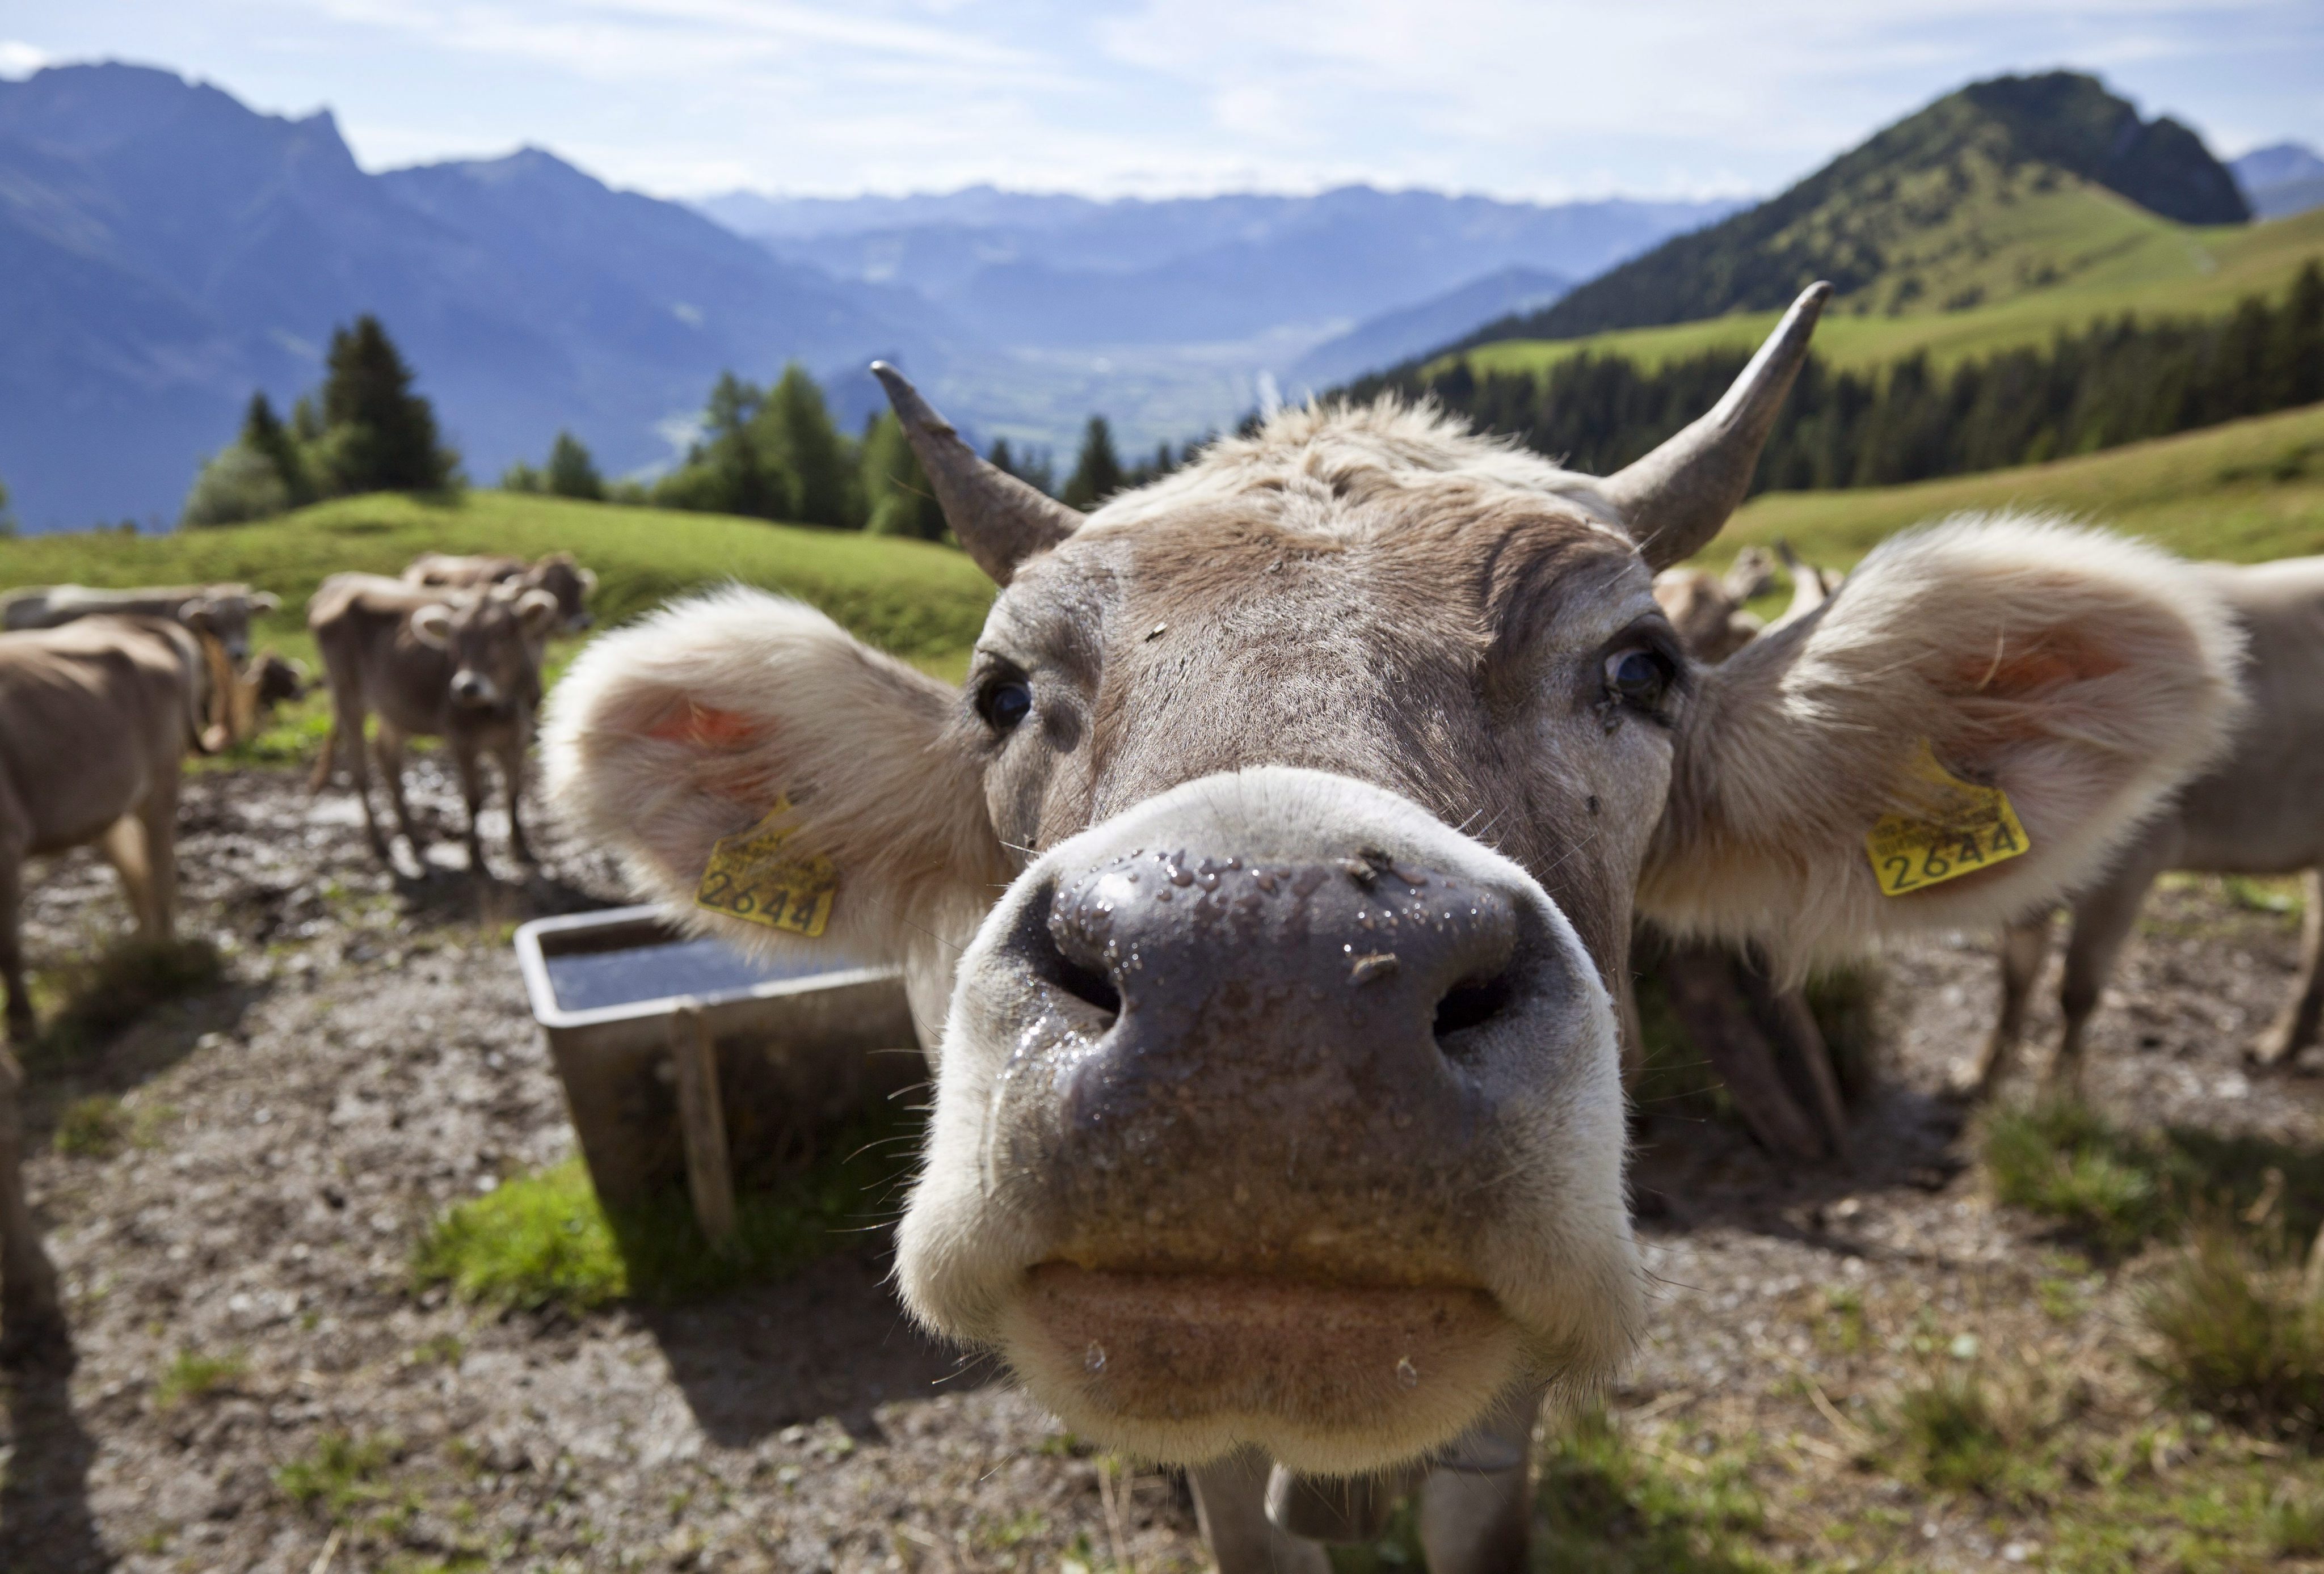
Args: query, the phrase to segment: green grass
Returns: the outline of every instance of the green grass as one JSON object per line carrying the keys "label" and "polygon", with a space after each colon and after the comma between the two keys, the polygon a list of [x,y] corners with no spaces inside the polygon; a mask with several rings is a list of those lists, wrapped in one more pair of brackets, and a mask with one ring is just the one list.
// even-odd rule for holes
{"label": "green grass", "polygon": [[180,1350],[155,1381],[152,1395],[155,1409],[168,1411],[188,1401],[202,1398],[235,1385],[248,1370],[247,1361],[238,1353],[213,1357],[189,1349]]}
{"label": "green grass", "polygon": [[1942,1371],[1927,1382],[1906,1391],[1896,1406],[1896,1428],[1908,1467],[1927,1487],[1948,1491],[1984,1490],[1997,1482],[2009,1465],[2012,1448],[1997,1419],[1983,1380],[1973,1368]]}
{"label": "green grass", "polygon": [[593,606],[602,626],[626,621],[674,595],[734,579],[781,592],[813,603],[871,643],[908,658],[950,658],[973,645],[993,588],[962,553],[926,543],[773,524],[753,520],[620,506],[479,489],[446,502],[385,493],[337,500],[256,524],[133,537],[106,530],[0,539],[0,586],[72,581],[104,585],[242,580],[278,594],[284,607],[257,623],[253,641],[314,663],[304,623],[306,600],[327,575],[351,569],[394,575],[421,552],[508,552],[530,558],[565,548],[600,575]]}
{"label": "green grass", "polygon": [[51,1138],[54,1150],[68,1156],[105,1157],[117,1152],[128,1137],[129,1124],[117,1096],[99,1094],[84,1097],[68,1104],[60,1115]]}
{"label": "green grass", "polygon": [[2190,1127],[2137,1133],[2117,1127],[2084,1106],[2063,1101],[1993,1112],[1982,1124],[1982,1157],[1997,1199],[2059,1221],[2065,1230],[2107,1256],[2126,1256],[2153,1240],[2174,1238],[2213,1216],[2253,1215],[2248,1220],[2304,1242],[2324,1225],[2324,1154],[2252,1137],[2226,1137]]}
{"label": "green grass", "polygon": [[456,1205],[434,1224],[413,1252],[412,1275],[416,1285],[445,1284],[467,1300],[527,1309],[558,1307],[577,1312],[626,1299],[669,1302],[695,1300],[744,1284],[788,1276],[893,1214],[916,1147],[911,1125],[899,1117],[858,1121],[827,1143],[828,1156],[811,1168],[738,1197],[736,1238],[726,1251],[715,1250],[701,1236],[683,1192],[637,1208],[609,1210],[600,1203],[578,1159],[505,1182],[491,1193]]}
{"label": "green grass", "polygon": [[[2061,330],[2081,331],[2094,319],[2132,312],[2144,318],[2222,316],[2247,294],[2281,294],[2308,259],[2324,254],[2324,209],[2251,226],[2200,228],[2175,225],[2097,188],[2080,187],[2027,201],[1964,205],[1956,226],[1932,232],[1921,243],[1933,251],[1955,250],[1954,267],[1916,270],[1930,281],[1916,309],[1891,316],[1868,295],[1860,316],[1855,298],[1835,304],[1816,331],[1816,350],[1835,367],[1864,371],[1922,350],[1941,368],[2007,349],[2044,344]],[[1627,356],[1649,368],[1711,349],[1753,348],[1771,331],[1780,314],[1769,310],[1559,340],[1501,340],[1430,363],[1430,375],[1465,357],[1476,373],[1541,371],[1583,352]],[[2015,286],[2021,265],[2037,279],[2044,259],[2059,276],[2053,284]],[[1991,303],[1945,311],[1943,302],[1979,290]]]}
{"label": "green grass", "polygon": [[1966,511],[2019,509],[2060,512],[2145,538],[2185,557],[2240,562],[2324,553],[2324,405],[2317,405],[2048,464],[1886,488],[1762,494],[1747,503],[1699,563],[1721,569],[1743,546],[1787,539],[1809,560],[1825,567],[1850,568],[1878,542],[1901,529]]}
{"label": "green grass", "polygon": [[383,1477],[402,1452],[400,1440],[384,1434],[361,1438],[340,1432],[325,1433],[307,1456],[284,1465],[274,1471],[274,1483],[288,1499],[302,1507],[321,1509],[333,1522],[346,1522],[363,1510],[390,1505],[396,1496],[383,1484]]}
{"label": "green grass", "polygon": [[2162,1346],[2151,1365],[2172,1398],[2257,1431],[2310,1439],[2324,1433],[2324,1304],[2311,1299],[2296,1256],[2267,1238],[2275,1232],[2239,1230],[2224,1219],[2204,1226],[2146,1301],[2142,1314]]}

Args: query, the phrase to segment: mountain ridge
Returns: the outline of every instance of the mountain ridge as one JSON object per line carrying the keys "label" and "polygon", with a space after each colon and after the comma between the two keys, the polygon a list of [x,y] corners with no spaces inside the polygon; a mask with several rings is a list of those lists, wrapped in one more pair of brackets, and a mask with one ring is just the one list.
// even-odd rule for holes
{"label": "mountain ridge", "polygon": [[[1836,284],[1838,310],[1957,308],[2053,281],[2062,264],[2031,260],[2050,232],[2071,229],[2080,210],[2115,201],[2183,224],[2245,223],[2250,212],[2233,179],[2190,130],[2166,116],[2148,121],[2092,76],[2061,71],[1971,83],[1882,130],[1765,202],[1663,245],[1588,282],[1543,311],[1490,325],[1445,348],[1454,350],[1504,338],[1560,339],[1614,329],[1685,322],[1777,307],[1818,277]],[[1994,254],[2013,248],[2027,263],[2014,279]]]}

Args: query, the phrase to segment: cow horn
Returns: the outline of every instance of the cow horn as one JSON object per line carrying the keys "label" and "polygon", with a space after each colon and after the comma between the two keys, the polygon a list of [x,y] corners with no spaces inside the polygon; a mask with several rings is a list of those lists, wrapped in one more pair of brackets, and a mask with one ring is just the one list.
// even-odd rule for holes
{"label": "cow horn", "polygon": [[1743,500],[1782,402],[1804,363],[1813,327],[1833,289],[1830,283],[1819,281],[1803,290],[1716,407],[1646,455],[1601,483],[1601,490],[1653,567],[1660,569],[1691,557],[1713,538]]}
{"label": "cow horn", "polygon": [[1074,532],[1084,516],[979,456],[892,365],[875,361],[870,368],[883,386],[911,448],[932,485],[944,517],[969,556],[997,584],[1007,586],[1018,566],[1029,557],[1054,548]]}

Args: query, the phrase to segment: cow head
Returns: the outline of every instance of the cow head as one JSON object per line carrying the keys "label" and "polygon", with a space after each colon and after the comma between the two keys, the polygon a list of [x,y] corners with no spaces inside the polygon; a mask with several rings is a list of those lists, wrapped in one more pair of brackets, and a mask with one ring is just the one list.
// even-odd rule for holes
{"label": "cow head", "polygon": [[448,654],[454,663],[448,691],[454,705],[465,710],[493,713],[531,704],[539,697],[538,646],[556,622],[559,612],[556,598],[545,591],[496,587],[491,592],[425,605],[410,613],[410,627],[416,640]]}
{"label": "cow head", "polygon": [[569,633],[584,631],[593,625],[594,618],[586,603],[598,584],[595,572],[578,566],[570,553],[560,551],[541,558],[522,573],[520,582],[525,588],[545,591],[556,599],[559,614],[558,626]]}
{"label": "cow head", "polygon": [[198,634],[216,640],[237,667],[248,657],[252,618],[278,610],[280,599],[271,593],[254,592],[244,584],[221,584],[209,586],[180,605],[179,620]]}
{"label": "cow head", "polygon": [[[1615,477],[1573,474],[1419,409],[1294,410],[1084,519],[981,462],[891,370],[878,368],[961,543],[1002,587],[958,692],[864,648],[804,606],[737,589],[673,607],[586,650],[550,702],[551,789],[581,828],[620,851],[641,887],[689,909],[714,842],[780,810],[792,832],[780,856],[826,860],[840,885],[820,944],[901,961],[921,1020],[942,1021],[932,1137],[899,1238],[904,1296],[931,1329],[1000,1354],[1077,1432],[1152,1456],[1191,1462],[1251,1443],[1305,1470],[1365,1471],[1426,1453],[1524,1384],[1587,1385],[1608,1375],[1636,1336],[1643,1291],[1623,1193],[1626,951],[1635,906],[1674,929],[1751,936],[1795,959],[1886,929],[1977,921],[2045,900],[2219,741],[2232,691],[2230,636],[2155,554],[2089,534],[2007,523],[1934,530],[1876,552],[1832,606],[1714,669],[1690,659],[1653,594],[1653,575],[1709,540],[1738,502],[1825,292],[1810,291],[1712,413]],[[1916,803],[1922,748],[2011,796],[2034,850],[1987,871],[1898,899],[1878,894],[1864,838],[1877,817]],[[731,924],[736,939],[786,943],[777,930]]]}

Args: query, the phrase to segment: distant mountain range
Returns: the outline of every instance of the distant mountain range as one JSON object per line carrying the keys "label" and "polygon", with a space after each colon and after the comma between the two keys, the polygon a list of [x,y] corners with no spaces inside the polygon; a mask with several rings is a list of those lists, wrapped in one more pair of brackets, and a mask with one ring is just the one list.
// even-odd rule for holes
{"label": "distant mountain range", "polygon": [[2286,142],[2254,150],[2227,165],[2255,217],[2273,218],[2288,216],[2324,206],[2324,158],[2302,144]]}
{"label": "distant mountain range", "polygon": [[[617,474],[667,462],[720,370],[766,380],[797,359],[825,381],[844,420],[860,421],[880,397],[862,368],[876,355],[902,363],[978,434],[1064,446],[1095,410],[1139,447],[1226,424],[1288,382],[1302,354],[1349,330],[1391,359],[1418,344],[1373,322],[1516,267],[1580,277],[1723,210],[1720,205],[1609,202],[1549,207],[1356,189],[1321,195],[1111,203],[979,189],[934,197],[784,201],[740,195],[690,207],[612,189],[543,151],[369,174],[358,167],[327,111],[299,119],[254,113],[221,90],[152,69],[105,64],[58,67],[0,87],[0,471],[23,529],[172,520],[201,457],[229,441],[254,388],[284,403],[318,382],[330,330],[364,310],[377,314],[412,363],[474,478],[486,482],[570,428]],[[1484,314],[1507,305],[1485,285]]]}
{"label": "distant mountain range", "polygon": [[2250,216],[2245,196],[2193,131],[2168,118],[2146,120],[2094,78],[2063,71],[1983,81],[1948,95],[1849,151],[1780,195],[1615,267],[1544,309],[1496,324],[1467,340],[1574,337],[1611,329],[1664,325],[1778,307],[1818,277],[1836,283],[1836,309],[1892,313],[1967,308],[2049,287],[2083,270],[2103,266],[2126,200],[2145,213],[2186,225],[2236,224]]}
{"label": "distant mountain range", "polygon": [[794,356],[819,368],[882,353],[941,368],[949,345],[924,301],[908,292],[841,281],[778,257],[679,205],[613,191],[543,152],[371,175],[358,168],[327,112],[296,120],[253,113],[224,92],[158,70],[105,65],[53,69],[0,87],[0,468],[23,527],[36,529],[107,520],[172,520],[201,456],[228,441],[254,387],[285,400],[318,382],[321,349],[334,326],[374,311],[411,360],[474,474],[490,480],[513,457],[539,456],[559,427],[572,428],[616,471],[652,462],[669,451],[659,427],[695,408],[724,366],[765,374]]}

